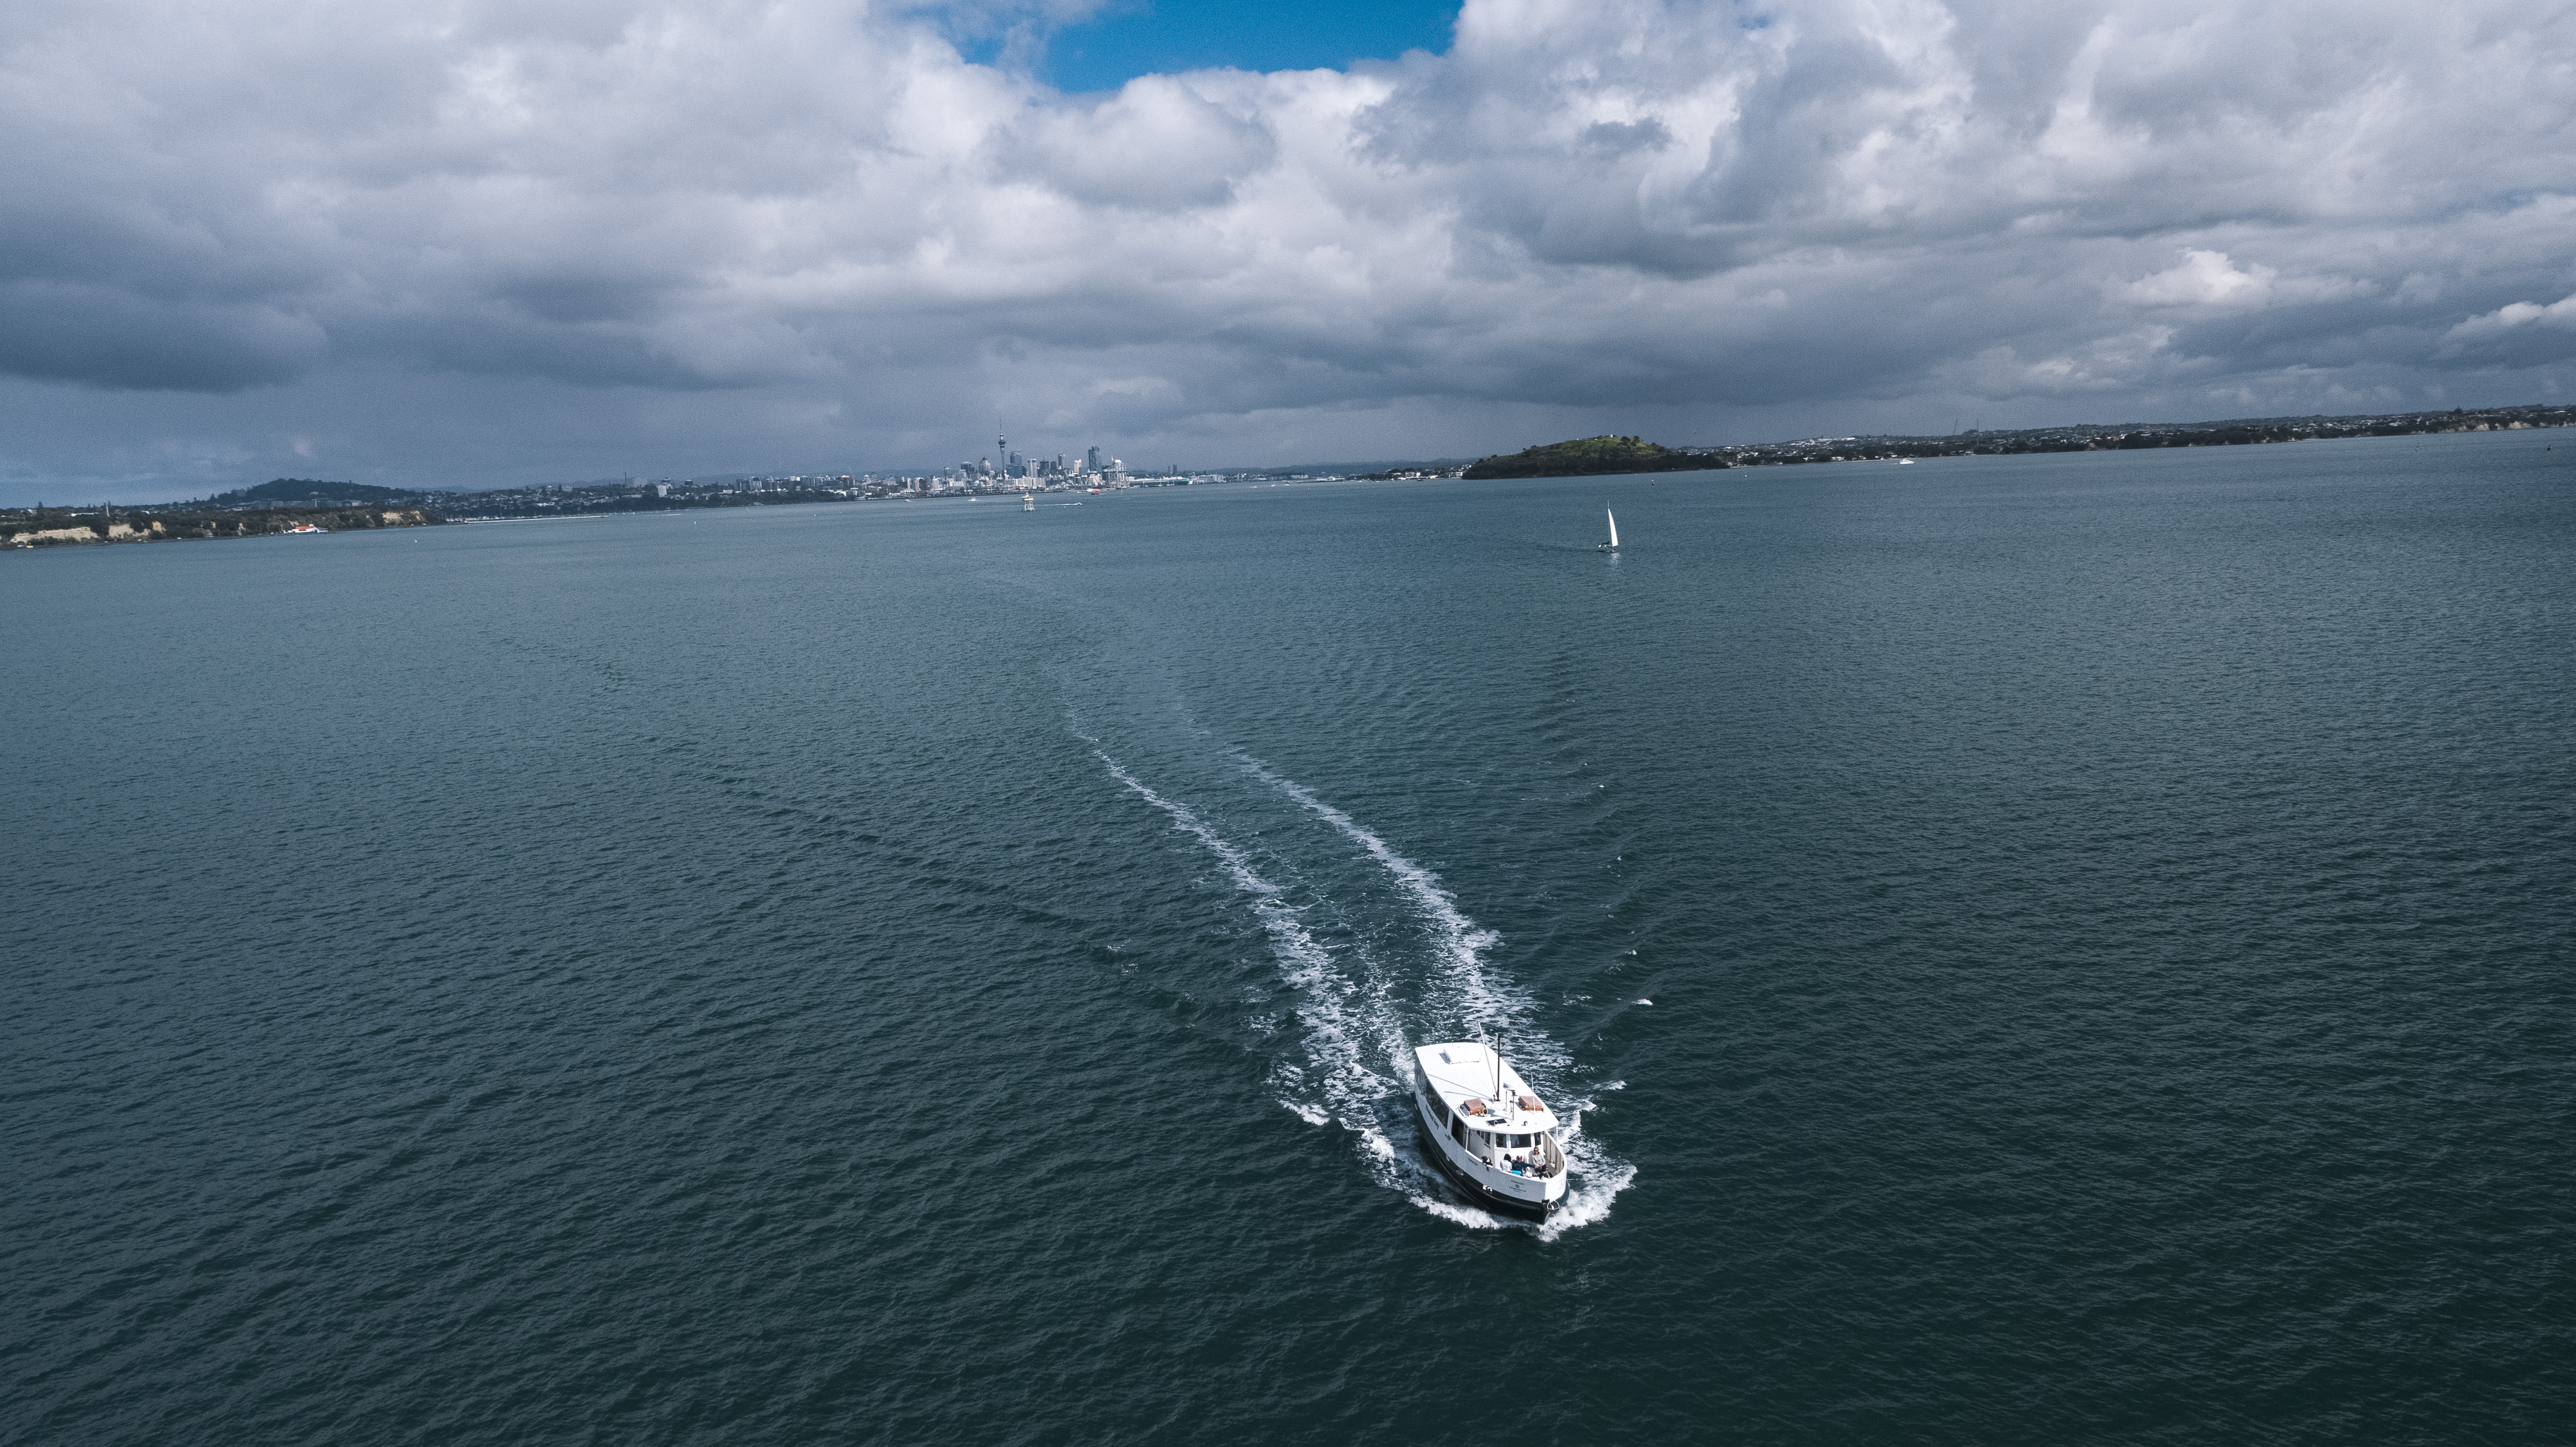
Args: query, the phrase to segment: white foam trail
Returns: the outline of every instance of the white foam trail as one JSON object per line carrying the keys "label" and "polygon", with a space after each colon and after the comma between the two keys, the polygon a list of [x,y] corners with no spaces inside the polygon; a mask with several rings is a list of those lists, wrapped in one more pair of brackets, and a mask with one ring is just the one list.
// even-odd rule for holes
{"label": "white foam trail", "polygon": [[1271,771],[1258,761],[1238,752],[1236,756],[1253,775],[1275,787],[1358,844],[1385,868],[1441,937],[1442,961],[1471,1023],[1499,1027],[1514,1023],[1526,1013],[1529,1003],[1517,990],[1498,986],[1488,977],[1483,956],[1501,937],[1469,920],[1435,874],[1396,852],[1382,839],[1302,786]]}
{"label": "white foam trail", "polygon": [[[1528,1021],[1534,1007],[1526,992],[1489,974],[1483,956],[1501,937],[1468,918],[1434,873],[1396,852],[1386,841],[1313,793],[1239,751],[1234,755],[1251,774],[1276,788],[1358,844],[1392,876],[1438,935],[1448,987],[1460,996],[1470,1022],[1510,1028],[1510,1053],[1523,1074],[1559,1100],[1560,1140],[1568,1161],[1569,1190],[1547,1222],[1536,1226],[1456,1203],[1433,1165],[1411,1148],[1411,1130],[1400,1157],[1414,1178],[1401,1184],[1415,1204],[1437,1216],[1477,1229],[1525,1228],[1547,1241],[1607,1217],[1614,1197],[1634,1179],[1637,1168],[1600,1148],[1581,1132],[1580,1115],[1593,1102],[1574,1099],[1564,1077],[1569,1054]],[[1399,1028],[1388,1028],[1389,1092],[1410,1117],[1410,1090],[1395,1084],[1411,1075],[1410,1051]],[[1392,1162],[1400,1154],[1379,1134],[1376,1141]]]}
{"label": "white foam trail", "polygon": [[1217,834],[1190,807],[1166,798],[1141,782],[1100,749],[1094,753],[1122,784],[1171,817],[1177,827],[1194,836],[1218,858],[1235,884],[1249,899],[1267,934],[1285,982],[1297,993],[1297,1014],[1305,1029],[1310,1067],[1283,1062],[1274,1075],[1282,1106],[1314,1125],[1336,1121],[1360,1133],[1374,1155],[1387,1155],[1371,1104],[1393,1089],[1393,1082],[1368,1068],[1361,1041],[1373,1032],[1363,1010],[1363,992],[1340,970],[1329,950],[1312,936],[1277,886],[1261,876],[1243,851]]}
{"label": "white foam trail", "polygon": [[[1255,898],[1257,912],[1267,905],[1278,908],[1273,940],[1303,962],[1329,967],[1329,956],[1280,901],[1280,889],[1259,876],[1252,868],[1248,856],[1215,833],[1189,808],[1164,797],[1142,783],[1104,752],[1095,750],[1095,754],[1121,783],[1173,818],[1177,826],[1195,836],[1221,859],[1237,885]],[[1266,927],[1273,923],[1273,915],[1263,912]]]}
{"label": "white foam trail", "polygon": [[[1473,1229],[1535,1229],[1546,1240],[1603,1212],[1581,1210],[1572,1190],[1558,1217],[1541,1228],[1456,1203],[1436,1168],[1421,1156],[1408,1128],[1391,1134],[1385,1127],[1390,1114],[1409,1121],[1410,1094],[1397,1083],[1410,1072],[1409,1051],[1396,1011],[1379,990],[1371,1000],[1336,966],[1329,950],[1307,930],[1277,886],[1256,872],[1248,855],[1214,831],[1192,808],[1160,795],[1095,746],[1095,755],[1121,784],[1163,812],[1216,856],[1262,920],[1284,979],[1298,993],[1297,1015],[1306,1028],[1312,1069],[1283,1061],[1272,1076],[1280,1104],[1311,1124],[1337,1123],[1354,1132],[1373,1178],[1429,1212]],[[1390,1071],[1383,1075],[1368,1069],[1357,1041],[1373,1033]],[[1587,1159],[1569,1142],[1569,1159]]]}

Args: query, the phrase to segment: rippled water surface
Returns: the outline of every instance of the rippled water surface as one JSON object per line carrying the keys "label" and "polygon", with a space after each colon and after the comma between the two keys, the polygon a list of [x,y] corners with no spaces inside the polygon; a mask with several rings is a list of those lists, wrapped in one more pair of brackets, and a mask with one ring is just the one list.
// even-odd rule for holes
{"label": "rippled water surface", "polygon": [[[2566,1442],[2575,1394],[2576,460],[2538,433],[1570,481],[1173,488],[1059,504],[877,503],[0,557],[9,898],[0,1022],[0,1438],[23,1443],[2006,1442]],[[1461,1206],[1422,1165],[1397,1083],[1404,1045],[1487,1029],[1579,1128],[1569,1209],[1535,1230]],[[1625,552],[1594,551],[1604,506],[1619,509]]]}

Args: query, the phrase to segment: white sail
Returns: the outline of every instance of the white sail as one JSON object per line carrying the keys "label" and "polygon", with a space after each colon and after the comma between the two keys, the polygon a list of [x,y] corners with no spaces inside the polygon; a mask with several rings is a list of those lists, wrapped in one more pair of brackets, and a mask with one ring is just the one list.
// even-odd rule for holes
{"label": "white sail", "polygon": [[1612,548],[1618,547],[1619,543],[1614,514],[1605,509],[1605,513],[1609,521],[1609,541]]}

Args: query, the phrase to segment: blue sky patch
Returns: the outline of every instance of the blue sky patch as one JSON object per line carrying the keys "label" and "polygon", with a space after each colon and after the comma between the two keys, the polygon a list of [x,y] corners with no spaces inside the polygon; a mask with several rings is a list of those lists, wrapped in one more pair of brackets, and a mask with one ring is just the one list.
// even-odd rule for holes
{"label": "blue sky patch", "polygon": [[1057,31],[1047,43],[1043,74],[1062,91],[1077,92],[1114,89],[1135,76],[1225,66],[1257,71],[1345,67],[1356,59],[1397,57],[1409,49],[1446,52],[1459,6],[1449,0],[1378,0],[1374,3],[1322,0],[1318,3],[1267,5],[1211,0],[1138,0],[1111,8],[1093,20]]}

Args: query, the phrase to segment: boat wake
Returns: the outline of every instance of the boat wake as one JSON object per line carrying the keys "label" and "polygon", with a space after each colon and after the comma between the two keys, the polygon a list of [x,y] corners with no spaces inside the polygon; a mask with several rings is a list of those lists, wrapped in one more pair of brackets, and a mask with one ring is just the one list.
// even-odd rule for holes
{"label": "boat wake", "polygon": [[1571,1177],[1567,1194],[1546,1223],[1538,1225],[1496,1215],[1453,1200],[1432,1164],[1415,1149],[1409,1084],[1408,1051],[1401,1029],[1391,1032],[1392,1104],[1403,1123],[1402,1145],[1389,1152],[1409,1167],[1413,1201],[1434,1214],[1483,1229],[1530,1229],[1546,1240],[1606,1217],[1613,1198],[1634,1179],[1635,1167],[1609,1153],[1581,1132],[1581,1114],[1595,1103],[1576,1095],[1569,1079],[1570,1055],[1532,1022],[1534,1002],[1525,990],[1491,973],[1483,957],[1500,936],[1474,923],[1429,869],[1406,857],[1341,810],[1240,750],[1233,755],[1245,770],[1311,812],[1358,845],[1389,874],[1439,940],[1443,985],[1458,1003],[1460,1027],[1506,1032],[1510,1057],[1526,1079],[1549,1095],[1565,1125],[1560,1135]]}
{"label": "boat wake", "polygon": [[1483,955],[1500,937],[1470,921],[1431,872],[1397,853],[1383,840],[1334,807],[1249,756],[1235,754],[1247,771],[1326,821],[1369,853],[1393,878],[1440,937],[1445,984],[1466,1008],[1466,1026],[1499,1029],[1518,1023],[1531,1002],[1517,990],[1499,989],[1486,976]]}
{"label": "boat wake", "polygon": [[[1104,752],[1093,751],[1117,781],[1164,813],[1217,857],[1262,924],[1285,983],[1296,993],[1298,1017],[1308,1044],[1308,1064],[1280,1063],[1274,1083],[1282,1088],[1282,1103],[1310,1123],[1349,1122],[1370,1112],[1367,1105],[1383,1097],[1392,1084],[1366,1065],[1372,1022],[1382,1024],[1392,1012],[1366,1009],[1363,1003],[1383,991],[1363,988],[1340,969],[1329,950],[1306,927],[1280,887],[1257,873],[1247,853],[1218,835],[1195,811],[1154,791]],[[1391,1043],[1382,1038],[1375,1043],[1384,1054]],[[1400,1033],[1390,1047],[1401,1051]]]}
{"label": "boat wake", "polygon": [[1563,1201],[1545,1224],[1498,1216],[1457,1200],[1416,1140],[1410,1085],[1410,1029],[1365,946],[1353,945],[1362,974],[1357,979],[1307,925],[1281,885],[1260,874],[1249,854],[1220,835],[1193,808],[1154,791],[1097,746],[1093,753],[1120,784],[1159,810],[1214,855],[1260,921],[1305,1033],[1305,1061],[1279,1063],[1273,1079],[1283,1106],[1314,1125],[1337,1124],[1352,1132],[1374,1178],[1434,1215],[1472,1229],[1522,1229],[1548,1241],[1606,1217],[1614,1196],[1632,1181],[1636,1171],[1582,1134],[1581,1113],[1593,1103],[1576,1097],[1567,1077],[1568,1053],[1531,1023],[1533,1003],[1524,991],[1495,975],[1483,957],[1499,938],[1468,918],[1434,875],[1310,791],[1244,755],[1235,756],[1247,771],[1339,830],[1383,868],[1432,935],[1439,964],[1435,991],[1452,1003],[1423,1024],[1434,1032],[1504,1030],[1516,1066],[1557,1104],[1572,1181]]}

